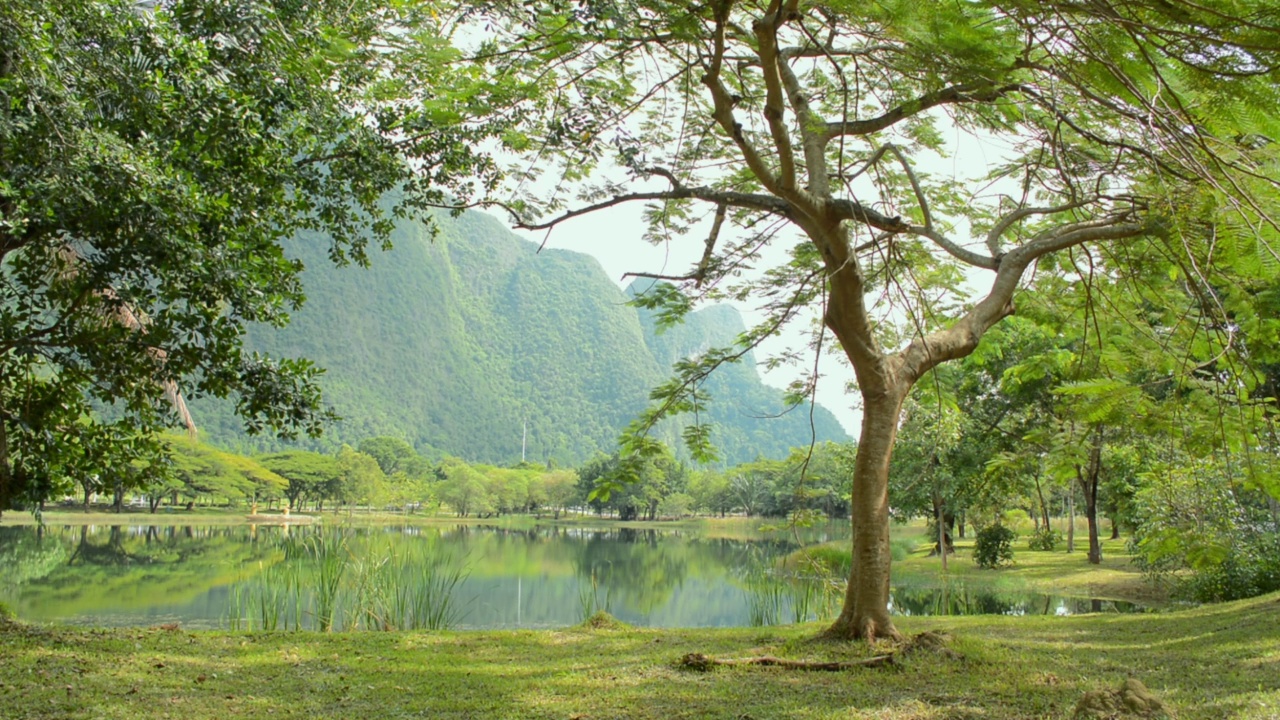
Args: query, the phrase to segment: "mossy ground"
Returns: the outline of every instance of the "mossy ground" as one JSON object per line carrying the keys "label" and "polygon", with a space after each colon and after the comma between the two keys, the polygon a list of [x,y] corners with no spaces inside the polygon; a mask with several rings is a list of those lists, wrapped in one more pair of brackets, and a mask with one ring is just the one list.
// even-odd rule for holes
{"label": "mossy ground", "polygon": [[863,645],[813,641],[821,626],[712,630],[674,630],[613,627],[536,631],[359,634],[190,632],[164,628],[96,630],[9,625],[0,628],[0,714],[8,718],[382,718],[884,718],[888,720],[983,718],[1066,718],[1086,691],[1115,688],[1129,676],[1138,678],[1182,720],[1280,718],[1280,594],[1245,601],[1158,614],[1019,617],[902,618],[900,628],[907,633],[935,630],[950,633],[963,661],[935,653],[912,653],[897,668],[815,673],[759,667],[721,668],[707,674],[676,669],[677,660],[691,651],[732,658],[763,653],[800,659],[847,660],[877,652]]}

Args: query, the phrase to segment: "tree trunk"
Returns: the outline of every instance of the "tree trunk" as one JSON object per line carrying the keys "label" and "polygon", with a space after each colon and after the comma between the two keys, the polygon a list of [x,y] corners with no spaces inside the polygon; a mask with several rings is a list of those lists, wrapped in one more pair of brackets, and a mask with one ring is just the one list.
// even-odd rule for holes
{"label": "tree trunk", "polygon": [[1094,432],[1093,440],[1086,466],[1082,469],[1078,464],[1075,471],[1085,499],[1085,512],[1088,528],[1089,539],[1088,562],[1092,564],[1101,564],[1101,552],[1098,529],[1098,505],[1097,501],[1101,470],[1101,453],[1103,441],[1102,427],[1098,427]]}
{"label": "tree trunk", "polygon": [[935,549],[941,558],[941,566],[944,573],[948,571],[948,563],[947,556],[952,551],[950,542],[945,533],[945,526],[943,520],[944,513],[942,509],[941,500],[935,493],[934,500],[935,519],[937,526],[937,544]]}
{"label": "tree trunk", "polygon": [[4,413],[0,407],[0,514],[9,507],[14,487],[12,468],[9,455],[8,445],[7,430],[5,426]]}
{"label": "tree trunk", "polygon": [[1073,553],[1075,548],[1075,541],[1074,532],[1075,528],[1074,501],[1074,490],[1070,489],[1068,495],[1067,501],[1068,509],[1067,550],[1068,553]]}
{"label": "tree trunk", "polygon": [[[937,533],[935,540],[935,546],[929,556],[943,555],[943,570],[947,567],[946,556],[955,552],[954,543],[951,536],[951,531],[955,523],[955,515],[946,512],[944,499],[935,491],[932,498],[933,512]],[[945,553],[941,552],[945,547]]]}
{"label": "tree trunk", "polygon": [[856,499],[852,508],[853,549],[851,570],[841,614],[827,631],[827,635],[840,638],[873,640],[879,638],[902,639],[888,613],[891,556],[889,538],[888,472],[904,394],[896,394],[866,399],[859,443],[855,460],[852,495]]}
{"label": "tree trunk", "polygon": [[1039,470],[1037,469],[1034,479],[1040,506],[1041,518],[1042,522],[1038,522],[1037,525],[1042,525],[1046,533],[1050,531],[1050,523],[1048,507],[1043,492],[1041,483]]}

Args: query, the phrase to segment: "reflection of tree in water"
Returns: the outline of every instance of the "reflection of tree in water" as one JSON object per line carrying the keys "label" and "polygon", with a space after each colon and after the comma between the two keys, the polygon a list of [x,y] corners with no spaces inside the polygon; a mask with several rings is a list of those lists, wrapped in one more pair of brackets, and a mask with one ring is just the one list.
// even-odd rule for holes
{"label": "reflection of tree in water", "polygon": [[970,589],[962,583],[940,587],[895,587],[890,594],[895,612],[905,615],[965,615],[988,614],[1010,615],[1017,614],[1036,614],[1036,610],[1031,608],[1030,597],[1018,594],[1009,594]]}
{"label": "reflection of tree in water", "polygon": [[22,585],[44,578],[60,566],[65,565],[68,555],[67,546],[59,536],[47,536],[43,526],[34,527],[0,527],[0,596],[7,604],[15,601]]}
{"label": "reflection of tree in water", "polygon": [[1036,593],[994,591],[989,589],[973,589],[962,583],[946,584],[942,586],[895,586],[890,593],[894,612],[904,615],[977,615],[981,614],[1028,615],[1074,614],[1104,612],[1142,612],[1143,608],[1132,603],[1085,598],[1065,598]]}
{"label": "reflection of tree in water", "polygon": [[91,542],[88,526],[80,526],[79,531],[79,538],[74,551],[68,561],[68,565],[77,565],[116,566],[132,564],[140,561],[149,562],[151,558],[142,558],[132,553],[124,547],[124,535],[120,526],[110,526],[108,540],[104,543]]}
{"label": "reflection of tree in water", "polygon": [[226,554],[229,544],[237,545],[243,530],[230,527],[155,526],[129,527],[114,525],[107,528],[106,538],[102,539],[96,527],[81,526],[77,529],[78,539],[68,565],[119,566],[134,564],[165,563],[173,564],[196,561],[205,556]]}
{"label": "reflection of tree in water", "polygon": [[39,620],[73,617],[110,608],[114,611],[184,603],[219,586],[229,584],[244,563],[262,557],[261,549],[250,542],[243,528],[223,527],[196,528],[178,527],[79,526],[49,528],[45,543],[53,539],[72,549],[64,561],[43,576],[20,589],[19,615]]}
{"label": "reflection of tree in water", "polygon": [[660,542],[656,530],[624,529],[593,532],[574,543],[578,552],[575,564],[576,572],[582,583],[589,584],[594,580],[616,605],[624,605],[646,614],[670,600],[675,589],[682,585],[689,570],[690,554],[695,552],[688,542]]}

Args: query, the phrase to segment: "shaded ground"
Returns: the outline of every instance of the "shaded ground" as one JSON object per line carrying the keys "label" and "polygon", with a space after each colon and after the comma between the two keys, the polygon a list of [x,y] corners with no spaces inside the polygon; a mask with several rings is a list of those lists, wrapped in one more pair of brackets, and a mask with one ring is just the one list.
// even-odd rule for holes
{"label": "shaded ground", "polygon": [[933,653],[912,654],[897,668],[815,673],[764,667],[733,667],[702,673],[678,670],[675,663],[687,653],[700,652],[723,657],[769,654],[783,657],[835,660],[869,656],[876,651],[862,646],[811,642],[819,626],[718,630],[571,629],[560,631],[341,634],[188,632],[161,628],[98,631],[10,626],[0,629],[0,707],[7,718],[182,718],[190,720],[235,717],[332,718],[484,717],[515,718],[885,718],[889,720],[984,718],[1067,718],[1085,692],[1115,688],[1129,675],[1140,679],[1179,719],[1280,718],[1280,593],[1253,600],[1163,614],[1018,617],[903,618],[903,631],[946,630],[964,661]]}

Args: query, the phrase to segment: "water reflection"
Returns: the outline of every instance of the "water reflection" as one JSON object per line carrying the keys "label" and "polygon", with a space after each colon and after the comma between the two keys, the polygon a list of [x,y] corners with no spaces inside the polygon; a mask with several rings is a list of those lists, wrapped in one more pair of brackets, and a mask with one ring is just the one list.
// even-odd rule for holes
{"label": "water reflection", "polygon": [[940,583],[897,583],[889,594],[892,614],[911,616],[996,614],[1001,615],[1067,615],[1108,612],[1122,613],[1143,612],[1149,608],[1131,602],[1049,595],[1040,593],[996,590],[988,587],[974,586],[964,582],[953,581]]}
{"label": "water reflection", "polygon": [[[795,549],[794,541],[710,537],[698,532],[651,529],[544,526],[514,529],[468,525],[345,527],[306,526],[164,526],[0,527],[0,599],[27,620],[102,625],[146,625],[178,621],[189,627],[295,628],[300,627],[427,627],[431,609],[420,600],[451,567],[462,571],[448,591],[452,625],[467,628],[563,627],[577,623],[600,608],[631,624],[659,626],[736,626],[786,623],[828,617],[837,610],[842,589],[827,578],[795,577],[777,571],[777,560]],[[986,587],[899,584],[892,593],[893,610],[900,614],[1066,614],[1134,609],[1126,604],[993,591]]]}

